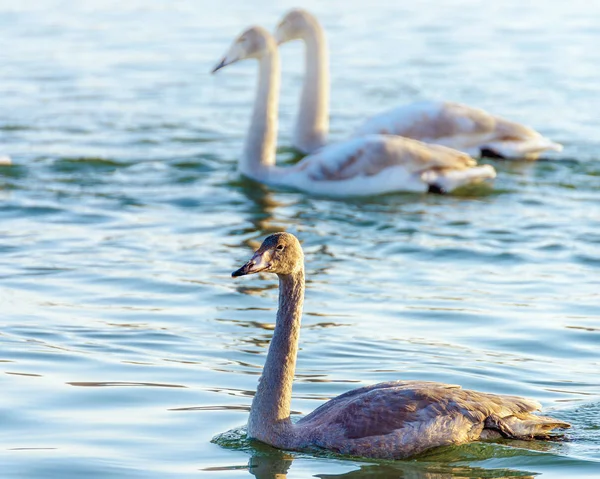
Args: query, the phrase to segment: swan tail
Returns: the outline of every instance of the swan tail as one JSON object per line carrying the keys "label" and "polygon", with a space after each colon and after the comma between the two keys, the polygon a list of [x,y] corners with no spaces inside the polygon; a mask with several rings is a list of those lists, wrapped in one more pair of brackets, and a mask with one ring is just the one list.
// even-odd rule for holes
{"label": "swan tail", "polygon": [[487,180],[493,180],[496,176],[496,170],[490,165],[483,165],[461,170],[430,170],[426,171],[421,174],[421,180],[429,185],[429,192],[438,193],[449,192],[468,184],[480,183]]}
{"label": "swan tail", "polygon": [[536,159],[543,151],[553,151],[560,152],[564,148],[561,144],[554,142],[547,138],[540,136],[522,140],[502,141],[491,142],[481,146],[480,149],[482,156],[487,156],[501,158],[515,158]]}
{"label": "swan tail", "polygon": [[558,429],[567,429],[571,427],[569,423],[547,416],[542,416],[526,413],[526,414],[507,416],[501,418],[495,415],[490,415],[485,421],[484,427],[489,430],[496,431],[506,438],[526,440],[539,439],[548,439],[557,436],[552,432]]}

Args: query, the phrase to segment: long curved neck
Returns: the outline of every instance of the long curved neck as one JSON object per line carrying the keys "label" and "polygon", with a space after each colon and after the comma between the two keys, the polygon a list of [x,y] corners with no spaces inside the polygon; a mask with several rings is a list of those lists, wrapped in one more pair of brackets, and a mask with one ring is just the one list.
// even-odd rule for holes
{"label": "long curved neck", "polygon": [[262,375],[251,408],[248,426],[248,435],[272,445],[284,447],[285,433],[291,426],[290,412],[292,385],[294,377],[304,296],[304,268],[292,274],[279,276],[279,306],[274,333],[271,341]]}
{"label": "long curved neck", "polygon": [[326,37],[322,27],[315,21],[305,30],[303,39],[305,44],[305,76],[301,95],[300,106],[294,134],[294,146],[307,153],[312,152],[326,144],[329,127],[329,63]]}
{"label": "long curved neck", "polygon": [[259,59],[259,76],[256,95],[249,130],[245,142],[242,158],[239,164],[239,171],[248,176],[257,180],[264,180],[268,173],[269,169],[275,165],[275,152],[277,139],[278,121],[278,105],[280,85],[280,63],[277,47],[274,45],[269,48],[267,53]]}

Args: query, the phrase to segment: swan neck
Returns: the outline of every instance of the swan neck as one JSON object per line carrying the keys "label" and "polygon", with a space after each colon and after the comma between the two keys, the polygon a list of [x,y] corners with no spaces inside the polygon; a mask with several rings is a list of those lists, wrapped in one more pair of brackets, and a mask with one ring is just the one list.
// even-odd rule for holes
{"label": "swan neck", "polygon": [[279,305],[274,333],[269,348],[263,372],[258,384],[257,391],[252,403],[248,427],[248,435],[272,445],[283,447],[292,439],[291,434],[292,424],[290,420],[290,414],[292,387],[295,371],[304,295],[304,271],[303,267],[291,275],[279,275]]}
{"label": "swan neck", "polygon": [[269,47],[266,54],[259,58],[259,75],[255,100],[248,133],[245,142],[243,154],[239,167],[240,172],[259,181],[265,180],[270,168],[275,165],[275,153],[277,137],[278,123],[277,115],[280,84],[280,64],[278,51],[276,45]]}
{"label": "swan neck", "polygon": [[303,39],[305,46],[305,73],[300,102],[299,112],[296,122],[296,126],[294,134],[294,142],[296,147],[305,152],[312,152],[326,144],[329,127],[329,62],[326,36],[321,26],[316,21],[305,30]]}

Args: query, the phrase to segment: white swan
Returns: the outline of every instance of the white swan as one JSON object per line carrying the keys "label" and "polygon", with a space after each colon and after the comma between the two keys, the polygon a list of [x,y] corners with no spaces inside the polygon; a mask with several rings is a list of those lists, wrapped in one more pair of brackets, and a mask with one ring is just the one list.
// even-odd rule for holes
{"label": "white swan", "polygon": [[13,164],[11,158],[8,156],[4,155],[0,155],[0,166],[9,166]]}
{"label": "white swan", "polygon": [[213,72],[237,61],[250,58],[259,60],[258,88],[250,125],[239,167],[241,173],[260,182],[291,187],[315,194],[334,196],[349,196],[372,195],[398,191],[439,192],[450,191],[464,184],[495,178],[495,170],[489,165],[477,166],[475,161],[464,153],[438,145],[428,145],[414,140],[388,135],[370,135],[341,142],[321,149],[292,167],[283,168],[275,166],[275,155],[280,76],[279,55],[276,43],[271,34],[261,27],[252,27],[238,37]]}
{"label": "white swan", "polygon": [[[490,114],[480,109],[457,103],[437,101],[424,101],[398,107],[370,118],[354,132],[352,136],[363,136],[367,134],[392,134],[451,147],[475,157],[481,156],[536,159],[541,151],[549,150],[562,151],[562,146],[549,140],[531,128]],[[314,16],[302,9],[294,9],[285,15],[277,27],[275,38],[279,44],[298,39],[305,43],[305,76],[292,144],[304,153],[311,153],[325,145],[329,129],[329,65],[326,38],[322,27]]]}
{"label": "white swan", "polygon": [[458,444],[501,436],[516,439],[548,438],[553,429],[570,427],[569,423],[531,413],[541,408],[538,402],[518,397],[497,395],[461,389],[460,386],[432,382],[412,381],[398,381],[382,383],[353,390],[328,401],[295,424],[290,421],[291,394],[297,354],[305,284],[303,251],[296,237],[288,233],[276,233],[266,238],[250,260],[238,270],[232,273],[234,277],[261,272],[276,273],[279,278],[279,304],[274,331],[261,377],[252,403],[248,424],[248,436],[282,449],[295,450],[325,449],[348,455],[392,459],[405,458],[438,446]]}

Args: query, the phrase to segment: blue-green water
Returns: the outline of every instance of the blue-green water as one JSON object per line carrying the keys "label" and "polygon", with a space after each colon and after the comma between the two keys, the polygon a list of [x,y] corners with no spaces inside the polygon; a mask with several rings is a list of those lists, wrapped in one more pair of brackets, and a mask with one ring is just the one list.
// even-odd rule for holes
{"label": "blue-green water", "polygon": [[[495,187],[453,196],[395,195],[364,200],[333,201],[260,186],[238,178],[235,171],[254,92],[255,65],[248,61],[213,77],[207,74],[234,37],[251,22],[273,27],[292,2],[94,1],[0,2],[0,153],[11,154],[17,166],[0,168],[0,460],[2,477],[256,477],[395,478],[521,477],[572,478],[600,476],[600,32],[600,5],[589,2],[430,0],[422,2],[305,1],[303,5],[318,14],[329,33],[332,61],[332,137],[342,139],[364,116],[390,106],[426,98],[452,98],[530,124],[566,147],[563,153],[540,163],[493,163],[499,174]],[[230,275],[265,235],[278,229],[297,233],[306,250],[308,285],[293,406],[295,413],[307,413],[327,399],[356,386],[394,379],[440,380],[486,391],[538,398],[549,412],[574,424],[566,442],[477,444],[437,451],[416,461],[382,463],[278,452],[231,435],[226,448],[210,442],[214,436],[244,424],[272,331],[277,294],[275,277],[231,279]],[[301,80],[301,45],[285,45],[279,160],[284,162]]]}

